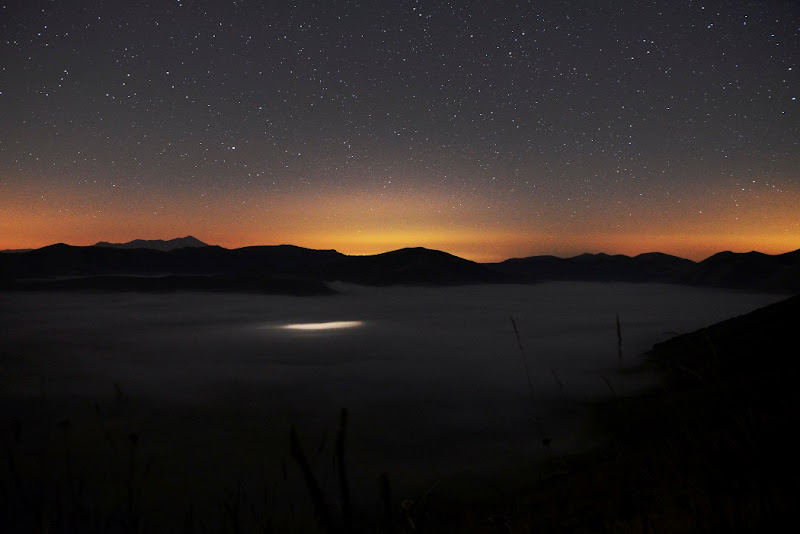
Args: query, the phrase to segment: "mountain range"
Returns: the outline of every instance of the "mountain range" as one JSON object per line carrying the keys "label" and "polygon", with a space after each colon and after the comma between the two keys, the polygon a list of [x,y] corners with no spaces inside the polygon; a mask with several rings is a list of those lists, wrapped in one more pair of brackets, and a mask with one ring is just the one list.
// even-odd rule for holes
{"label": "mountain range", "polygon": [[169,240],[148,240],[138,239],[124,243],[111,243],[102,241],[95,244],[96,247],[103,247],[127,249],[133,249],[142,248],[159,250],[164,251],[168,251],[180,248],[195,247],[205,247],[209,245],[192,236],[188,236],[181,238],[177,238]]}
{"label": "mountain range", "polygon": [[333,250],[315,250],[290,245],[254,246],[232,249],[209,245],[191,236],[170,240],[139,240],[115,244],[102,242],[86,247],[57,244],[25,252],[0,255],[0,289],[75,288],[120,289],[142,290],[197,289],[237,290],[313,294],[331,292],[326,283],[336,281],[373,285],[413,284],[444,285],[483,283],[532,283],[548,281],[654,282],[793,293],[800,293],[800,250],[779,255],[721,252],[699,262],[660,253],[650,253],[633,256],[598,254],[584,254],[570,258],[543,256],[510,259],[502,262],[480,264],[440,251],[421,248],[408,248],[368,256],[349,256]]}

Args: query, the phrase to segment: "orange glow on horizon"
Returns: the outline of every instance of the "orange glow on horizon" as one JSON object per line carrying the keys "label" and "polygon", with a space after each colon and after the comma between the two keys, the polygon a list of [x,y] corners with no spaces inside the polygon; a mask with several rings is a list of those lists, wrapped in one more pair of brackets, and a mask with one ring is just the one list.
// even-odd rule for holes
{"label": "orange glow on horizon", "polygon": [[[45,229],[46,225],[36,225],[26,234],[2,241],[0,249],[37,248],[60,242],[78,246],[89,246],[99,241],[124,242],[136,239],[169,239],[191,235],[207,243],[233,249],[246,246],[291,244],[313,249],[334,249],[347,255],[372,255],[408,247],[423,247],[442,251],[477,262],[492,263],[511,258],[544,255],[571,257],[587,252],[592,253],[622,254],[632,256],[649,252],[660,252],[698,261],[722,251],[745,252],[755,251],[775,255],[800,249],[800,236],[784,234],[765,235],[761,234],[661,234],[616,234],[535,235],[506,233],[484,234],[477,232],[414,232],[334,233],[288,239],[235,235],[212,238],[205,234],[189,231],[185,227],[172,233],[161,231],[125,232],[85,234],[77,230],[61,233],[62,239],[44,240],[25,239],[35,235],[37,229]],[[0,222],[0,230],[4,230],[9,226]]]}
{"label": "orange glow on horizon", "polygon": [[171,203],[158,196],[137,198],[135,202],[107,199],[90,206],[87,199],[74,195],[15,194],[0,199],[0,249],[37,248],[59,242],[82,246],[91,245],[99,241],[124,242],[136,239],[169,239],[190,235],[208,243],[230,248],[247,246],[288,244],[317,249],[335,249],[344,254],[359,255],[375,254],[407,247],[423,247],[440,250],[477,262],[495,262],[514,257],[549,255],[568,257],[587,252],[633,255],[649,252],[662,252],[698,261],[724,250],[778,254],[800,249],[800,218],[796,213],[800,193],[790,192],[763,198],[746,210],[731,211],[721,195],[712,196],[701,211],[687,201],[667,209],[655,204],[613,210],[612,206],[580,213],[578,218],[565,217],[553,206],[539,205],[522,207],[509,201],[507,210],[489,209],[475,197],[432,190],[400,191],[389,197],[377,192],[333,193],[321,191],[311,196],[286,195],[266,199],[244,192],[234,192],[214,203],[187,197],[173,198]]}

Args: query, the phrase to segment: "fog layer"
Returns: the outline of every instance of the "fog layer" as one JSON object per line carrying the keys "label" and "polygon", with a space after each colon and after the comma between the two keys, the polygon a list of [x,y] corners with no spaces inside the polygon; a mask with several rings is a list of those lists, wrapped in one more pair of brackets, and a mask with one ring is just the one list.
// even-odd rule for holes
{"label": "fog layer", "polygon": [[[152,455],[171,457],[171,468],[179,473],[193,470],[192,461],[233,481],[248,470],[247,440],[259,443],[259,476],[273,476],[288,453],[288,428],[293,423],[312,445],[335,426],[340,407],[350,412],[350,449],[355,477],[368,480],[387,470],[402,488],[420,487],[448,480],[470,480],[477,484],[542,458],[541,436],[551,437],[554,452],[572,452],[592,442],[582,423],[584,401],[644,386],[651,377],[622,377],[617,370],[640,362],[638,355],[659,341],[774,302],[780,296],[650,284],[551,283],[527,286],[497,285],[437,288],[339,286],[340,296],[302,297],[193,293],[171,294],[113,293],[0,294],[3,333],[2,402],[7,411],[38,418],[34,402],[50,402],[49,417],[59,410],[78,411],[101,399],[123,396],[135,408],[130,423],[154,445]],[[617,314],[620,319],[624,355],[618,356]]]}

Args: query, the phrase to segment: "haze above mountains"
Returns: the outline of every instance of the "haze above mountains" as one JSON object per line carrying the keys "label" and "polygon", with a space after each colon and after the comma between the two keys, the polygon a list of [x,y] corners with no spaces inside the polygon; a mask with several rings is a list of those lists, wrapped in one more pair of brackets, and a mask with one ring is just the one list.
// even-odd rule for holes
{"label": "haze above mountains", "polygon": [[800,292],[800,250],[779,255],[721,252],[699,262],[660,253],[647,253],[632,257],[622,255],[584,254],[570,258],[543,256],[510,259],[499,263],[480,264],[444,252],[422,248],[407,248],[369,256],[349,256],[333,250],[314,250],[289,245],[249,247],[230,249],[209,245],[191,236],[169,240],[136,240],[125,243],[100,242],[87,248],[58,244],[34,250],[0,255],[0,287],[7,289],[34,289],[203,290],[235,290],[306,294],[332,293],[326,283],[336,281],[373,285],[411,284],[444,285],[479,283],[532,283],[548,281],[655,282],[793,293]]}

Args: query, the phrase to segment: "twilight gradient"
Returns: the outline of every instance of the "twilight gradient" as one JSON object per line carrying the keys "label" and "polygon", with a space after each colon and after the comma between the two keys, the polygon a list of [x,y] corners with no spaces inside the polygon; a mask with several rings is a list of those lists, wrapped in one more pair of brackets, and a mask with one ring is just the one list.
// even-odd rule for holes
{"label": "twilight gradient", "polygon": [[570,255],[588,251],[632,254],[658,250],[698,260],[720,250],[783,252],[800,248],[800,84],[797,61],[800,50],[800,3],[793,1],[692,1],[446,2],[440,1],[356,2],[163,1],[150,4],[120,1],[58,2],[35,0],[0,5],[0,249],[191,235],[224,247],[287,243],[363,255],[408,246],[427,246],[483,262],[536,254]]}

